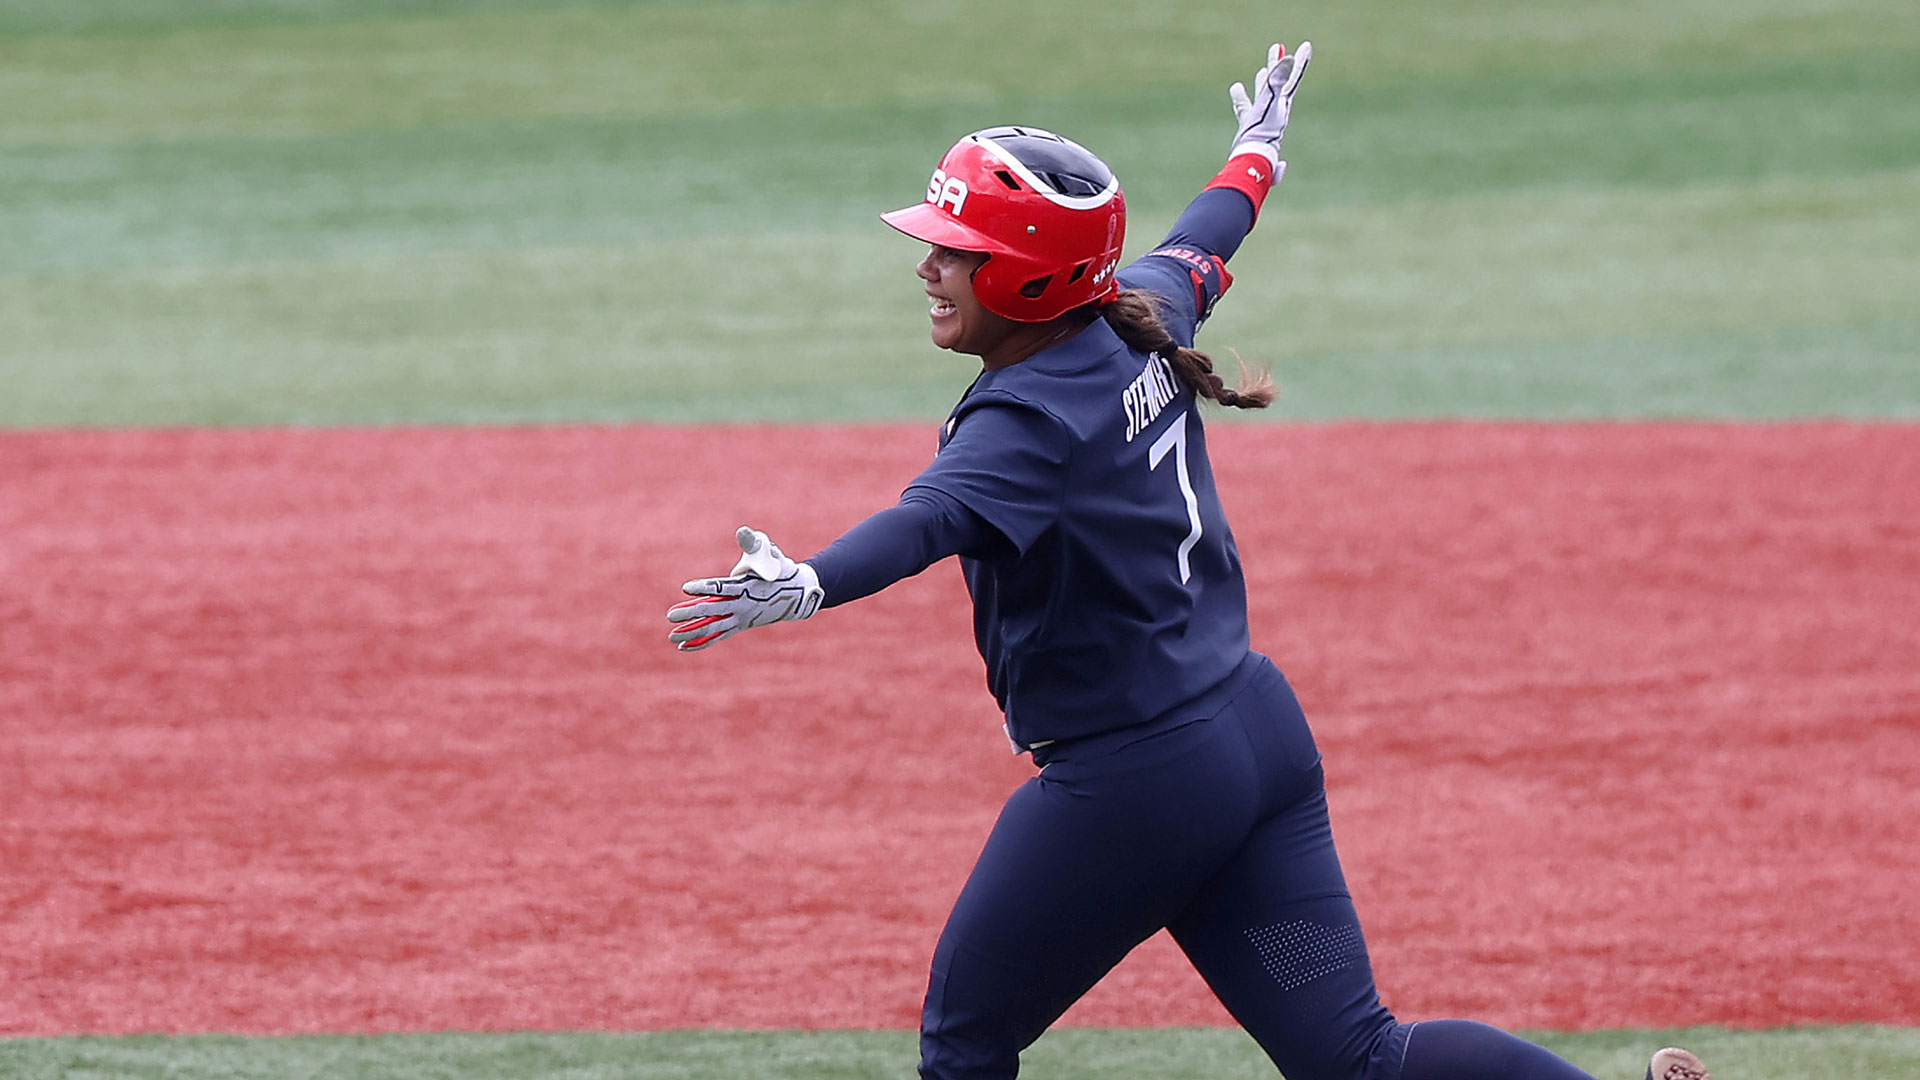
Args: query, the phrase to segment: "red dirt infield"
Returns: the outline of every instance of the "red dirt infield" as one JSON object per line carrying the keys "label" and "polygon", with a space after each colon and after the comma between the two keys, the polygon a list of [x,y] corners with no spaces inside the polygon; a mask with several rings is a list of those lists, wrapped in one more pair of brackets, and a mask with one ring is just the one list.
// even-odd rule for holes
{"label": "red dirt infield", "polygon": [[[931,454],[930,426],[14,432],[0,446],[0,1034],[911,1026],[939,923],[1002,799],[1031,769],[1007,752],[974,654],[958,571],[942,565],[877,597],[685,656],[667,647],[662,616],[684,578],[726,570],[731,529],[750,522],[802,555],[892,499]],[[1296,683],[1326,750],[1337,830],[1387,1001],[1405,1018],[1460,1014],[1520,1027],[1920,1021],[1920,425],[1219,425],[1209,439],[1251,585],[1255,640]],[[1226,1018],[1163,937],[1133,956],[1067,1018],[1085,1024],[1220,1024]]]}

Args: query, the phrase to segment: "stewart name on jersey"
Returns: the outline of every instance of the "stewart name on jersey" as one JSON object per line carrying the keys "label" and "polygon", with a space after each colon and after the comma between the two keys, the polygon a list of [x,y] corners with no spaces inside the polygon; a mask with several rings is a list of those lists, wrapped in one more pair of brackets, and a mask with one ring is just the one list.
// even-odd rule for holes
{"label": "stewart name on jersey", "polygon": [[1177,381],[1167,361],[1158,354],[1149,358],[1146,366],[1124,392],[1122,406],[1127,416],[1126,441],[1131,442],[1135,435],[1154,421],[1167,404],[1175,400],[1178,394]]}

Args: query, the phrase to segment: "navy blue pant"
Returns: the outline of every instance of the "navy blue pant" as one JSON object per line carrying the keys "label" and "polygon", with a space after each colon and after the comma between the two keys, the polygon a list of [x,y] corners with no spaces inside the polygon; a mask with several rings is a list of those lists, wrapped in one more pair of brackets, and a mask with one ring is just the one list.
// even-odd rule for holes
{"label": "navy blue pant", "polygon": [[1593,1080],[1545,1050],[1484,1025],[1459,1020],[1400,1025],[1378,998],[1360,927],[1333,845],[1318,752],[1292,690],[1272,663],[1257,655],[1196,706],[1135,731],[1037,750],[1041,771],[1012,794],[950,916],[936,951],[923,1017],[921,1075],[928,1080],[1012,1080],[1020,1052],[1139,943],[1166,927],[1220,999],[1290,1080]]}

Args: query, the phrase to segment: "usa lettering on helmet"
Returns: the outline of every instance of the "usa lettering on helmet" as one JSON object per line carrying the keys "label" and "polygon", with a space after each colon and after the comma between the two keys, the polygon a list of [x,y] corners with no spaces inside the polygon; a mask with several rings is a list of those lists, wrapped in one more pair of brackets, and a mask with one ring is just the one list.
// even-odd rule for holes
{"label": "usa lettering on helmet", "polygon": [[967,184],[960,177],[949,176],[944,170],[937,168],[933,172],[930,180],[926,201],[938,207],[948,207],[953,215],[960,216],[965,201],[969,192]]}

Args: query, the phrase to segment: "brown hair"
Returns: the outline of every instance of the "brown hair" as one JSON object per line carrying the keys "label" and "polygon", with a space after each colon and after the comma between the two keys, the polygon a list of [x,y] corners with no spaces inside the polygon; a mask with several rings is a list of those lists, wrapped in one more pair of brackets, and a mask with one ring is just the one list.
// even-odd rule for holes
{"label": "brown hair", "polygon": [[1214,371],[1214,363],[1209,354],[1177,344],[1160,316],[1162,300],[1157,295],[1141,289],[1126,289],[1097,310],[1124,343],[1134,349],[1164,357],[1181,380],[1199,396],[1227,406],[1245,409],[1265,408],[1278,396],[1269,372],[1252,370],[1243,360],[1240,364],[1240,387],[1230,389]]}

